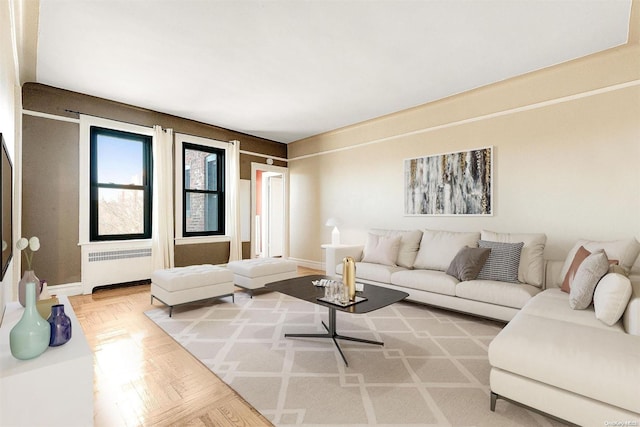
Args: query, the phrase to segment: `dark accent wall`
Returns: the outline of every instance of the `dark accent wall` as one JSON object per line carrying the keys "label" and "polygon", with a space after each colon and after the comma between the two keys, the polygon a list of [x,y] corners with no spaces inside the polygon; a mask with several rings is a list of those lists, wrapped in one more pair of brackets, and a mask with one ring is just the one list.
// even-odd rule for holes
{"label": "dark accent wall", "polygon": [[62,122],[25,115],[23,119],[22,176],[22,237],[38,236],[41,242],[41,248],[33,256],[33,268],[39,278],[47,280],[51,284],[80,282],[81,249],[78,245],[79,211],[79,160],[78,146],[79,126],[74,123]]}
{"label": "dark accent wall", "polygon": [[[26,237],[37,235],[41,241],[41,248],[34,257],[34,268],[39,278],[48,280],[50,285],[79,282],[81,278],[81,250],[79,246],[79,124],[28,115],[23,115],[22,159],[23,163],[22,214],[22,235]],[[287,159],[287,145],[222,128],[113,101],[35,83],[26,83],[22,89],[23,109],[76,119],[79,113],[145,126],[159,125],[165,128],[172,128],[176,132],[224,141],[239,140],[241,150]],[[176,266],[206,263],[218,264],[227,262],[229,254],[229,243],[216,243],[180,245],[175,246]],[[241,179],[251,179],[251,162],[264,163],[266,159],[259,156],[240,154]],[[244,242],[243,247],[243,257],[249,257],[250,242]],[[275,165],[287,167],[286,162],[274,160]]]}
{"label": "dark accent wall", "polygon": [[175,266],[182,266],[200,264],[223,264],[228,262],[230,252],[228,243],[200,243],[202,244],[186,245],[176,245],[174,249]]}

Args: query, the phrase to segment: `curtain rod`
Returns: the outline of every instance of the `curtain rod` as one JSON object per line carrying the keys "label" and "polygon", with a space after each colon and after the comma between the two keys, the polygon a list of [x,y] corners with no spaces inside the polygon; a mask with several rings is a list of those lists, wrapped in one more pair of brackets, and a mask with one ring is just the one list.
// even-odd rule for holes
{"label": "curtain rod", "polygon": [[[84,113],[68,109],[63,110],[67,112],[80,115],[80,114],[107,120],[117,121],[123,123],[144,127],[153,128],[153,126],[143,125],[143,124],[114,119],[109,117],[100,116],[91,114]],[[196,135],[183,132],[178,132],[178,133],[189,136],[201,138],[212,138],[206,136],[200,135]],[[235,146],[235,141],[241,142],[236,139],[228,141],[221,140],[215,139],[217,141],[230,144]],[[163,127],[163,131],[166,132],[166,131]],[[175,128],[173,133],[176,133]]]}

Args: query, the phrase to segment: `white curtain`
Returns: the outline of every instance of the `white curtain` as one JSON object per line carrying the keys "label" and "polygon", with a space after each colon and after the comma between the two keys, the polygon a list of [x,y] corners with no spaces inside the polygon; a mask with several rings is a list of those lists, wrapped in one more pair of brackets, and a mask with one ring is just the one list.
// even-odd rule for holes
{"label": "white curtain", "polygon": [[172,160],[173,146],[173,129],[162,130],[161,126],[155,125],[153,140],[153,165],[152,232],[152,262],[154,270],[174,267],[174,214],[173,191],[173,164]]}
{"label": "white curtain", "polygon": [[242,254],[240,206],[240,173],[239,160],[240,154],[239,141],[230,141],[231,147],[227,152],[230,160],[230,172],[229,177],[230,179],[228,191],[230,192],[230,215],[229,233],[231,237],[230,246],[230,252],[229,261],[242,260]]}

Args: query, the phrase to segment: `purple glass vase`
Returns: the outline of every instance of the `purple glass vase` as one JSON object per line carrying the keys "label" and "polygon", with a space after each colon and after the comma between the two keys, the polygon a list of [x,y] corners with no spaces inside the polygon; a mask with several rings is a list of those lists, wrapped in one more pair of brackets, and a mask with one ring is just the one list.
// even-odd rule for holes
{"label": "purple glass vase", "polygon": [[70,318],[64,313],[64,304],[58,304],[51,307],[51,313],[48,319],[47,319],[50,325],[51,331],[49,346],[59,346],[64,344],[70,340],[72,335],[72,327]]}

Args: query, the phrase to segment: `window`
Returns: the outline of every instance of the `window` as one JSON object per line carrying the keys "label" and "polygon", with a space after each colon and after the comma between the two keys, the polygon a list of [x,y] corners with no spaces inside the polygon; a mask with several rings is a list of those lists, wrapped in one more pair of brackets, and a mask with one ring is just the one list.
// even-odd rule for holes
{"label": "window", "polygon": [[198,236],[225,235],[225,150],[220,148],[183,142],[182,147],[182,164],[184,172],[182,194],[183,204],[182,211],[184,220],[182,224],[182,233],[184,237]]}
{"label": "window", "polygon": [[151,173],[152,169],[151,136],[99,127],[90,126],[90,241],[139,239],[151,237]]}

